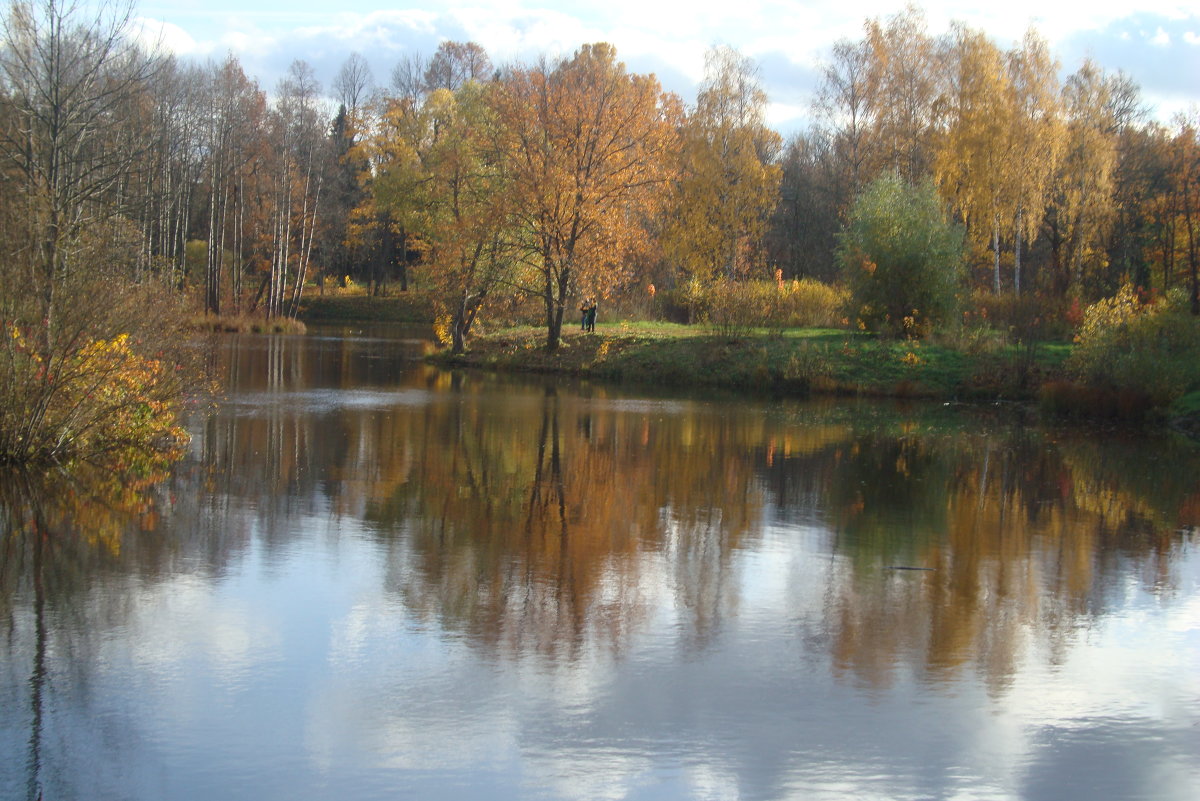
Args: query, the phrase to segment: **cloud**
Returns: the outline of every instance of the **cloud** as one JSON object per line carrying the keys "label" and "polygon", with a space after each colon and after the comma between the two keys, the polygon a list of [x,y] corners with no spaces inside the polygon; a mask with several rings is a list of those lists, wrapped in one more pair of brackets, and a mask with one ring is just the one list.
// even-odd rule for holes
{"label": "cloud", "polygon": [[[372,10],[369,4],[346,0],[345,11],[311,11],[307,0],[297,0],[284,11],[247,11],[228,0],[208,0],[212,7],[188,0],[172,5],[156,4],[152,22],[163,32],[164,45],[181,55],[203,58],[234,51],[249,74],[271,89],[296,57],[308,61],[326,86],[351,52],[358,52],[370,62],[377,83],[385,84],[396,62],[407,54],[431,55],[442,40],[477,41],[497,64],[568,55],[585,42],[609,41],[632,71],[655,73],[666,88],[691,102],[703,74],[704,50],[715,44],[731,44],[761,64],[764,83],[773,104],[771,120],[799,127],[819,80],[820,62],[839,38],[860,38],[867,18],[886,19],[902,11],[902,0],[870,0],[856,5],[802,4],[780,0],[747,0],[733,5],[715,0],[698,0],[686,8],[637,0],[610,0],[604,4],[574,0],[551,4],[546,0],[448,0],[442,3],[416,1],[402,9]],[[1200,19],[1189,4],[1175,0],[1147,0],[1135,15],[1119,0],[1094,0],[1083,17],[1074,6],[1047,4],[1042,0],[1016,0],[1000,5],[971,0],[954,4],[925,0],[922,5],[930,34],[944,34],[951,20],[960,20],[992,37],[1002,47],[1008,47],[1032,25],[1047,41],[1069,74],[1089,55],[1110,71],[1121,69],[1137,81],[1162,117],[1198,98],[1192,75],[1200,74]]]}
{"label": "cloud", "polygon": [[138,17],[133,19],[131,25],[133,37],[143,47],[152,52],[164,51],[183,56],[197,55],[207,52],[206,46],[200,44],[183,28],[175,24],[147,17]]}

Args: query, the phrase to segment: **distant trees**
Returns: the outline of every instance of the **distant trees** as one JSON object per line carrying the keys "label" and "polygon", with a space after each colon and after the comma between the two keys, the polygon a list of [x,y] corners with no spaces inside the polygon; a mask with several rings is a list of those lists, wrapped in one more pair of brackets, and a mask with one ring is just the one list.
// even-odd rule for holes
{"label": "distant trees", "polygon": [[862,38],[833,44],[814,105],[815,123],[783,147],[780,203],[768,239],[771,257],[789,275],[829,276],[837,273],[829,240],[843,225],[858,193],[877,176],[894,172],[914,185],[930,177],[967,232],[967,272],[976,287],[1053,299],[1079,298],[1084,301],[1111,294],[1127,276],[1148,288],[1165,290],[1186,276],[1184,193],[1170,190],[1170,177],[1186,159],[1166,145],[1173,136],[1161,126],[1146,125],[1137,86],[1121,73],[1107,73],[1089,61],[1060,81],[1060,67],[1044,41],[1032,30],[1006,51],[980,32],[956,23],[944,37],[929,36],[920,10],[912,6],[889,18],[866,21]]}
{"label": "distant trees", "polygon": [[197,143],[204,156],[204,184],[197,181],[205,191],[202,200],[205,218],[204,311],[218,315],[225,311],[223,300],[228,297],[235,313],[242,310],[244,277],[248,259],[262,239],[253,233],[262,222],[262,206],[254,201],[263,187],[265,164],[269,151],[265,127],[268,111],[265,96],[245,75],[237,61],[231,56],[205,76],[201,110],[202,124]]}
{"label": "distant trees", "polygon": [[134,283],[160,278],[209,314],[297,315],[307,284],[352,277],[382,294],[393,280],[439,294],[454,347],[460,347],[487,302],[524,296],[537,304],[553,349],[566,311],[582,294],[614,294],[653,282],[666,291],[697,281],[785,277],[844,278],[834,252],[856,201],[879,176],[897,176],[912,187],[931,179],[967,235],[966,274],[976,288],[1085,302],[1112,292],[1127,278],[1157,291],[1197,282],[1196,121],[1146,124],[1135,84],[1087,62],[1061,81],[1055,56],[1033,31],[1007,50],[964,24],[934,37],[917,6],[865,22],[861,38],[832,43],[814,109],[814,125],[784,143],[767,122],[768,100],[753,60],[726,46],[712,49],[693,105],[664,92],[654,76],[630,73],[609,44],[587,44],[566,58],[496,67],[477,43],[445,41],[431,55],[408,53],[379,87],[364,57],[352,55],[325,88],[299,60],[272,94],[265,92],[234,58],[193,66],[143,51],[126,33],[132,7],[113,1],[87,20],[64,0],[18,0],[6,17],[0,65],[0,215],[10,307],[46,323],[40,337],[56,337],[63,280],[118,273]]}

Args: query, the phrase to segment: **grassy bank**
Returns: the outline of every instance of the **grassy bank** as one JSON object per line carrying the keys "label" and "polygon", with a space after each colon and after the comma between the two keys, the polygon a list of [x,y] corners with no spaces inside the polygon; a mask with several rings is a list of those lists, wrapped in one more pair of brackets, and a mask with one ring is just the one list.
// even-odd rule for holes
{"label": "grassy bank", "polygon": [[1043,345],[1032,351],[1021,348],[1002,348],[990,353],[971,354],[930,343],[883,340],[873,336],[828,329],[792,329],[780,335],[754,331],[732,340],[697,328],[666,323],[617,323],[599,326],[593,335],[566,330],[561,348],[551,355],[544,351],[544,330],[533,328],[506,329],[473,341],[470,352],[458,357],[441,350],[429,358],[440,364],[577,375],[647,384],[715,387],[790,394],[829,393],[945,399],[993,399],[1032,400],[1042,382],[1056,373],[1067,353],[1067,346]]}
{"label": "grassy bank", "polygon": [[224,315],[203,314],[192,317],[188,322],[188,328],[195,331],[223,333],[268,333],[301,334],[306,333],[306,326],[302,321],[284,317],[269,319],[260,314]]}

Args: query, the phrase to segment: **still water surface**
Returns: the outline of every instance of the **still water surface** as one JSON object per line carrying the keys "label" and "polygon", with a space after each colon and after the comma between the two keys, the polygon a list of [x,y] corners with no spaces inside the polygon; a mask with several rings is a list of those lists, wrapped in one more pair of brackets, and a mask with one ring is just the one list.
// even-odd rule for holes
{"label": "still water surface", "polygon": [[0,795],[3,799],[463,799],[1196,799],[1200,794],[1200,450],[1175,438],[1042,427],[995,409],[704,399],[533,379],[438,372],[415,361],[421,343],[380,332],[223,340],[226,401],[194,421],[192,451],[163,485],[95,488],[68,481],[5,481],[0,598]]}

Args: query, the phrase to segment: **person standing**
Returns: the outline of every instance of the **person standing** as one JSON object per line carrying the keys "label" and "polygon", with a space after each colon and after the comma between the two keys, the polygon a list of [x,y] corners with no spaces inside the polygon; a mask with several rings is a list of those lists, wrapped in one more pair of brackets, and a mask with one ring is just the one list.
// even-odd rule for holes
{"label": "person standing", "polygon": [[593,298],[588,303],[587,309],[585,311],[585,327],[588,332],[594,333],[595,329],[596,316],[597,312],[597,301]]}

